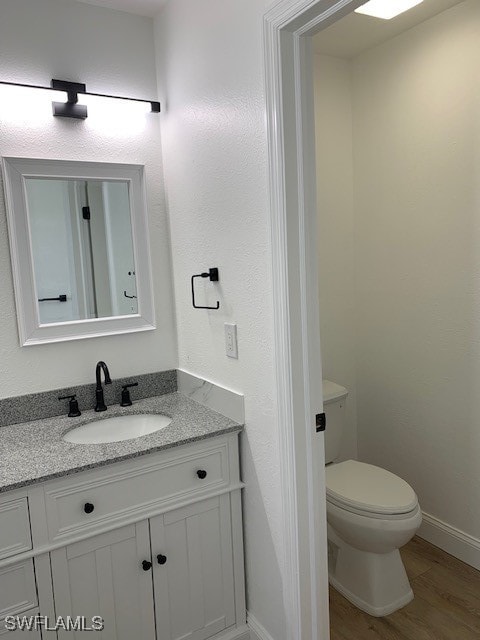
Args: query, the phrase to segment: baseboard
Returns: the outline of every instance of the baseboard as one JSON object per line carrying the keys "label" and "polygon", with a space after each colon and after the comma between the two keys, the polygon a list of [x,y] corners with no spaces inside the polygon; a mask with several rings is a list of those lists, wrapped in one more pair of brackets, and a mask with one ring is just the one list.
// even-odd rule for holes
{"label": "baseboard", "polygon": [[253,615],[247,612],[247,624],[250,630],[250,640],[274,640],[273,638],[266,630],[258,621]]}
{"label": "baseboard", "polygon": [[221,632],[212,638],[212,640],[251,640],[251,634],[249,629],[247,625],[243,625],[241,626],[232,628],[226,631]]}
{"label": "baseboard", "polygon": [[476,569],[480,570],[480,540],[450,525],[427,513],[423,513],[423,521],[417,535],[422,538]]}

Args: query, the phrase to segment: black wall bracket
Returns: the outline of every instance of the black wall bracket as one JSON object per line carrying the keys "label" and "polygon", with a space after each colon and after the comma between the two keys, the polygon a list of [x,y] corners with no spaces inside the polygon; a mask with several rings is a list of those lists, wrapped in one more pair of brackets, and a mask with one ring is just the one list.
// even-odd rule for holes
{"label": "black wall bracket", "polygon": [[325,431],[326,427],[326,417],[325,413],[321,413],[316,415],[316,433],[320,432]]}
{"label": "black wall bracket", "polygon": [[191,280],[191,284],[192,304],[195,309],[203,309],[218,310],[220,306],[219,300],[217,301],[216,306],[205,306],[197,305],[195,301],[195,278],[208,278],[212,282],[219,282],[219,275],[218,268],[210,268],[208,272],[204,272],[200,274],[192,275]]}
{"label": "black wall bracket", "polygon": [[53,115],[56,116],[67,117],[79,119],[86,119],[88,114],[86,105],[78,104],[78,93],[86,93],[86,84],[54,79],[52,79],[51,84],[52,89],[67,92],[67,102],[52,102]]}

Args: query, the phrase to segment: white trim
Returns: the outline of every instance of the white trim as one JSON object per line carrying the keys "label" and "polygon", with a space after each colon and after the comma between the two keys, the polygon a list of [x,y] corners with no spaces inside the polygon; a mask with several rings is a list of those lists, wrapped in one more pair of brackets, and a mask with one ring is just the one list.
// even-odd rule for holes
{"label": "white trim", "polygon": [[[144,165],[39,159],[32,158],[4,157],[2,164],[4,177],[9,237],[20,344],[24,346],[151,330],[155,329],[155,318],[145,188]],[[128,181],[129,187],[133,244],[138,302],[138,313],[130,315],[41,324],[38,306],[25,187],[25,177],[101,179]]]}
{"label": "white trim", "polygon": [[290,346],[289,293],[287,255],[287,231],[284,168],[285,168],[282,96],[280,30],[276,23],[281,19],[281,6],[277,5],[264,19],[264,44],[266,97],[270,171],[269,176],[271,240],[272,246],[272,280],[273,288],[275,353],[277,394],[276,398],[281,474],[280,478],[283,507],[284,541],[284,598],[287,629],[286,638],[301,638],[299,590],[298,539],[297,521],[298,517],[294,430],[293,387]]}
{"label": "white trim", "polygon": [[480,570],[480,539],[474,537],[458,529],[427,513],[422,513],[423,521],[417,535],[422,538],[476,569]]}
{"label": "white trim", "polygon": [[250,630],[250,640],[274,640],[273,638],[266,630],[258,621],[254,616],[247,611],[247,624]]}
{"label": "white trim", "polygon": [[316,233],[315,151],[313,143],[313,79],[310,66],[309,36],[339,19],[361,4],[361,0],[282,0],[264,16],[265,83],[268,127],[273,296],[278,419],[284,529],[284,600],[286,619],[286,637],[290,640],[325,640],[329,639],[326,522],[323,436],[314,434],[314,415],[322,409],[321,375],[316,278]]}
{"label": "white trim", "polygon": [[231,628],[221,632],[210,639],[211,640],[251,640],[251,635],[249,629],[245,624],[240,626]]}

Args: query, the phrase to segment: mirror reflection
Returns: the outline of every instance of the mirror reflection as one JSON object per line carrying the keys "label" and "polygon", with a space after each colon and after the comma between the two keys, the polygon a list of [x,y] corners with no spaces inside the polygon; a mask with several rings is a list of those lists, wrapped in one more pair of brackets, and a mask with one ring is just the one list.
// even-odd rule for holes
{"label": "mirror reflection", "polygon": [[32,255],[40,324],[45,324],[137,314],[138,310],[129,185],[127,181],[109,180],[31,177],[25,177],[25,184]]}

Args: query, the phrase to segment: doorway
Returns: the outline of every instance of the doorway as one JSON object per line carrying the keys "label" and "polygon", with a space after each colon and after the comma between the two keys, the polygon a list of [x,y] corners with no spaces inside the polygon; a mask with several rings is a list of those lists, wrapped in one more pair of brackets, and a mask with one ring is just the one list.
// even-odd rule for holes
{"label": "doorway", "polygon": [[[289,525],[286,529],[286,564],[290,593],[286,594],[290,638],[329,638],[326,539],[324,456],[324,436],[315,430],[315,416],[322,411],[319,325],[318,286],[316,267],[318,252],[316,210],[315,146],[312,135],[314,118],[313,99],[313,36],[320,31],[334,30],[341,20],[364,2],[319,0],[299,3],[292,8],[290,2],[279,3],[265,18],[267,99],[269,118],[272,234],[277,358],[280,364],[277,374],[282,446],[281,454],[286,471],[283,489],[285,518]],[[439,12],[455,3],[435,2]],[[338,33],[333,42],[339,42]]]}

